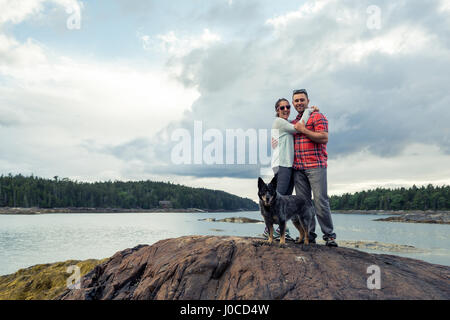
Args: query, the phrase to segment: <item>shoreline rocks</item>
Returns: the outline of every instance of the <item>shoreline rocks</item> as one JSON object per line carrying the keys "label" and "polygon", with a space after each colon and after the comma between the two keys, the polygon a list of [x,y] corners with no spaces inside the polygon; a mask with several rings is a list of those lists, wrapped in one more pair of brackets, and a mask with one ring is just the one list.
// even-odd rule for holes
{"label": "shoreline rocks", "polygon": [[[402,245],[389,243],[385,243],[376,241],[370,241],[360,240],[356,241],[346,240],[338,240],[339,246],[348,248],[363,249],[378,251],[390,252],[403,253],[426,253],[430,251],[430,250],[423,249],[408,245]],[[323,243],[320,240],[319,243]]]}
{"label": "shoreline rocks", "polygon": [[179,212],[184,213],[195,213],[218,212],[216,213],[225,212],[231,212],[244,211],[240,209],[236,210],[205,210],[196,208],[178,209],[164,209],[160,208],[154,209],[134,209],[112,208],[99,208],[79,207],[57,208],[35,208],[37,207],[30,208],[8,207],[0,207],[0,215],[29,215],[63,213],[73,214],[82,213],[151,213],[160,213],[164,212],[173,213]]}
{"label": "shoreline rocks", "polygon": [[389,217],[385,218],[375,219],[375,221],[398,222],[417,223],[440,224],[450,224],[450,212],[438,212],[436,213],[427,213],[423,214],[413,213],[401,214],[403,215]]}

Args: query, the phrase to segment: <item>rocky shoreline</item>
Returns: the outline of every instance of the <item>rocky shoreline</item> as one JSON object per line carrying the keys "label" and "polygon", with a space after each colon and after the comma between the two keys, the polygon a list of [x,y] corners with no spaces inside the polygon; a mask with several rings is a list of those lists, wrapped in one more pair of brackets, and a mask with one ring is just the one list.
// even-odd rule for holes
{"label": "rocky shoreline", "polygon": [[384,215],[390,217],[376,219],[373,221],[398,222],[418,223],[437,224],[450,224],[450,211],[419,211],[415,210],[407,211],[395,211],[373,210],[362,211],[360,210],[338,210],[333,212],[333,214],[363,214],[379,215],[383,216]]}
{"label": "rocky shoreline", "polygon": [[161,208],[153,209],[135,209],[113,208],[100,208],[78,207],[54,208],[39,208],[35,207],[31,208],[5,207],[0,207],[0,215],[35,215],[42,214],[65,213],[136,213],[159,212],[170,212],[193,213],[197,212],[201,213],[212,212],[212,213],[245,211],[247,211],[243,209],[233,210],[205,210],[196,208],[178,209],[173,209],[169,208],[165,209]]}
{"label": "rocky shoreline", "polygon": [[415,214],[427,215],[432,214],[450,214],[450,211],[435,211],[429,210],[425,211],[417,210],[396,210],[398,211],[390,210],[332,210],[332,213],[341,214],[360,214],[381,215],[394,215]]}
{"label": "rocky shoreline", "polygon": [[410,213],[402,214],[398,216],[393,216],[385,218],[375,219],[375,221],[398,222],[416,223],[439,224],[450,224],[450,212],[427,212],[425,213]]}

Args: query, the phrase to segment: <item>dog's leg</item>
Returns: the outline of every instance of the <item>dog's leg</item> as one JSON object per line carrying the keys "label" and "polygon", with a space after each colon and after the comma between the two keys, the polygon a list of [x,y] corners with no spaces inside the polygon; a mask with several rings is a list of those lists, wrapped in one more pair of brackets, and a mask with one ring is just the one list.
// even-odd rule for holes
{"label": "dog's leg", "polygon": [[304,235],[304,230],[301,224],[297,221],[292,220],[292,221],[294,225],[297,229],[299,232],[300,236],[299,237],[299,241],[298,239],[297,243],[301,243],[303,241]]}
{"label": "dog's leg", "polygon": [[285,243],[285,236],[286,226],[286,222],[281,222],[281,220],[279,224],[280,234],[280,246],[283,246]]}
{"label": "dog's leg", "polygon": [[309,232],[310,226],[309,221],[310,223],[309,219],[304,219],[300,221],[302,225],[304,232],[305,236],[305,240],[304,242],[307,246],[309,243]]}
{"label": "dog's leg", "polygon": [[266,224],[267,228],[268,226],[269,232],[269,239],[267,240],[268,244],[272,244],[273,242],[273,237],[274,229],[272,224]]}
{"label": "dog's leg", "polygon": [[309,235],[308,228],[304,227],[304,233],[305,237],[304,244],[309,245]]}

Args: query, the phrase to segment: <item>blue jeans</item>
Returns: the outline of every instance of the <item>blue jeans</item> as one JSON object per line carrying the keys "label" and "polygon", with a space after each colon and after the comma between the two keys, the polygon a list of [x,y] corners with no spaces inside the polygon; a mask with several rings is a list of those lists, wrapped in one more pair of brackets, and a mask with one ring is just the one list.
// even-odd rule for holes
{"label": "blue jeans", "polygon": [[[323,233],[323,239],[326,240],[329,238],[336,238],[336,234],[332,231],[334,230],[327,191],[327,168],[312,168],[314,169],[297,170],[293,170],[294,181],[296,194],[310,200],[311,202],[311,192],[314,196],[315,216],[316,216]],[[313,217],[310,227],[309,240],[315,239],[318,235],[315,233],[316,219]]]}
{"label": "blue jeans", "polygon": [[282,195],[292,195],[294,187],[293,171],[293,167],[288,167],[278,166],[280,167],[276,167],[275,174],[277,178],[277,192],[278,192]]}

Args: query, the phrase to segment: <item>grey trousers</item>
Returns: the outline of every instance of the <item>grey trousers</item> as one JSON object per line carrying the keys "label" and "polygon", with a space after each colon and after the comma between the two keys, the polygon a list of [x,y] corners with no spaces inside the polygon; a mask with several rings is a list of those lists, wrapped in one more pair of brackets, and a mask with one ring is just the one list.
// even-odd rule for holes
{"label": "grey trousers", "polygon": [[[293,170],[293,174],[296,194],[302,196],[306,199],[311,200],[311,191],[314,197],[315,214],[323,233],[323,239],[326,240],[329,238],[336,238],[336,234],[332,231],[334,230],[327,191],[327,168],[313,168],[315,169],[297,170]],[[317,234],[315,233],[316,219],[313,217],[310,228],[309,239],[311,240],[316,238]]]}

